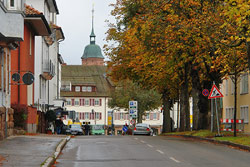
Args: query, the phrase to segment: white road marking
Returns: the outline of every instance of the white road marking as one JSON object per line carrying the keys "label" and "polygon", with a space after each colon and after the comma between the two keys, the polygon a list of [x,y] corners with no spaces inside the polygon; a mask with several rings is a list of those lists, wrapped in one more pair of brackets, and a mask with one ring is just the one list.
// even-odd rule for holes
{"label": "white road marking", "polygon": [[177,163],[179,163],[181,162],[172,157],[169,158]]}
{"label": "white road marking", "polygon": [[145,143],[145,141],[141,140],[142,143]]}
{"label": "white road marking", "polygon": [[147,144],[147,146],[152,148],[153,146],[149,144]]}
{"label": "white road marking", "polygon": [[133,138],[136,140],[138,140],[138,138]]}
{"label": "white road marking", "polygon": [[160,150],[155,150],[158,152],[162,154],[164,154],[164,152]]}

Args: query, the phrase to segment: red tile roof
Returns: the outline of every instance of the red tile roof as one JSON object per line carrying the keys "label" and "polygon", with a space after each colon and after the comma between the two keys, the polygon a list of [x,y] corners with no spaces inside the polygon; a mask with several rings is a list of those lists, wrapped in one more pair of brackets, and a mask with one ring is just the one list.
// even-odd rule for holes
{"label": "red tile roof", "polygon": [[61,27],[60,27],[55,24],[51,23],[52,28],[57,29],[61,29]]}
{"label": "red tile roof", "polygon": [[26,10],[25,8],[25,14],[28,15],[40,15],[44,13],[40,12],[32,7],[28,5],[25,5]]}

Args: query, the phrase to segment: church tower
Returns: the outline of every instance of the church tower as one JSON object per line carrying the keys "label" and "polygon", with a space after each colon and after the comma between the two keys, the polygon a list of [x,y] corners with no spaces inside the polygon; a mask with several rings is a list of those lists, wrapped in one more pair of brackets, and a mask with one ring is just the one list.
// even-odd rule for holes
{"label": "church tower", "polygon": [[90,36],[90,44],[85,47],[83,55],[81,58],[82,60],[82,65],[98,65],[103,66],[104,64],[104,55],[103,57],[102,52],[100,46],[96,45],[95,43],[95,39],[96,37],[94,33],[94,7],[92,10],[92,30]]}

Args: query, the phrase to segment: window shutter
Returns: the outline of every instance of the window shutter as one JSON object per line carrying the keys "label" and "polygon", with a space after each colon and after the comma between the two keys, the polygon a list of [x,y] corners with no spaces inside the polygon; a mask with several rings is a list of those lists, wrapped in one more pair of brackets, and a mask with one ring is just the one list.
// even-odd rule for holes
{"label": "window shutter", "polygon": [[150,120],[153,120],[153,113],[150,113]]}
{"label": "window shutter", "polygon": [[99,118],[101,121],[102,117],[102,113],[100,111],[100,118]]}
{"label": "window shutter", "polygon": [[78,100],[80,101],[80,106],[82,106],[82,99]]}
{"label": "window shutter", "polygon": [[92,99],[89,99],[89,105],[92,106]]}
{"label": "window shutter", "polygon": [[99,103],[101,107],[102,105],[102,99],[99,99]]}
{"label": "window shutter", "polygon": [[85,120],[85,113],[83,111],[82,115],[82,119]]}
{"label": "window shutter", "polygon": [[76,105],[74,103],[74,101],[76,100],[72,99],[71,100],[72,106]]}
{"label": "window shutter", "polygon": [[118,120],[120,120],[121,119],[120,114],[119,112],[118,114]]}
{"label": "window shutter", "polygon": [[85,99],[82,99],[83,106],[85,106]]}
{"label": "window shutter", "polygon": [[160,120],[160,113],[157,113],[157,120]]}
{"label": "window shutter", "polygon": [[115,120],[117,120],[117,113],[114,113]]}
{"label": "window shutter", "polygon": [[95,106],[95,99],[92,99],[92,105]]}

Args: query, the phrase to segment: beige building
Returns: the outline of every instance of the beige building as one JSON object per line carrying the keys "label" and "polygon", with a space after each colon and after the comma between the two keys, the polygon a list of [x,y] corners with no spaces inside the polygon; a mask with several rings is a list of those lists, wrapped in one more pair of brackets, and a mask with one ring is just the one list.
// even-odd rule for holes
{"label": "beige building", "polygon": [[[237,85],[237,119],[244,119],[244,131],[248,133],[250,132],[249,115],[250,98],[249,89],[249,76],[248,72],[246,72],[241,75]],[[229,79],[227,79],[223,81],[222,92],[224,96],[223,101],[223,119],[233,119],[234,115],[234,84],[230,78],[229,76]]]}

